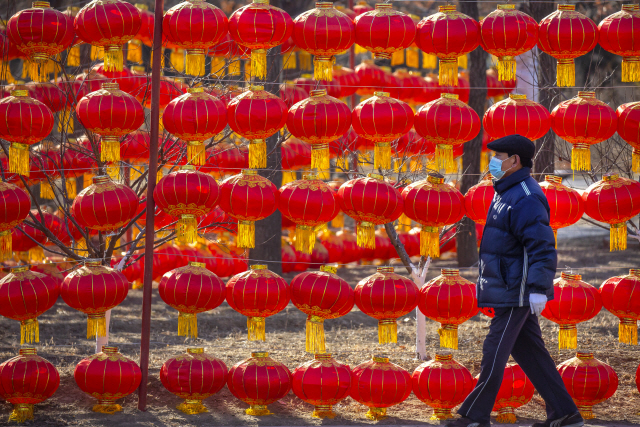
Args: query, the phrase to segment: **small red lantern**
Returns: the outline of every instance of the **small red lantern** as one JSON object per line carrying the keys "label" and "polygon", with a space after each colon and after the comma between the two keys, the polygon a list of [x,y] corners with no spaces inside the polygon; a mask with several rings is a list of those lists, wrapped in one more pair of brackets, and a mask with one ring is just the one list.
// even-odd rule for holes
{"label": "small red lantern", "polygon": [[616,373],[612,367],[596,358],[592,352],[577,352],[575,357],[565,361],[557,366],[559,372],[568,391],[578,408],[581,414],[584,419],[595,419],[592,408],[596,404],[603,402],[613,396],[617,389],[619,381]]}
{"label": "small red lantern", "polygon": [[284,279],[275,273],[268,270],[266,265],[252,265],[249,270],[233,276],[226,284],[226,294],[227,302],[234,310],[247,317],[248,337],[250,341],[260,340],[265,341],[265,318],[276,314],[284,309],[290,301],[289,287]]}
{"label": "small red lantern", "polygon": [[442,324],[438,332],[440,339],[440,346],[454,349],[458,349],[458,326],[478,313],[475,284],[461,277],[458,269],[441,269],[441,275],[428,282],[420,291],[420,296],[418,306],[421,312],[429,318]]}
{"label": "small red lantern", "polygon": [[74,378],[79,388],[84,392],[98,399],[98,403],[93,406],[93,412],[112,414],[122,410],[121,406],[114,402],[131,394],[139,387],[142,375],[139,366],[132,360],[119,353],[117,347],[103,346],[102,351],[80,361],[74,371]]}
{"label": "small red lantern", "polygon": [[495,403],[492,410],[498,412],[496,419],[497,423],[516,423],[517,419],[513,410],[528,403],[532,398],[535,390],[533,385],[519,365],[514,363],[509,363],[505,368],[501,385],[498,392]]}
{"label": "small red lantern", "polygon": [[298,398],[314,406],[312,417],[321,419],[326,418],[333,419],[336,415],[333,411],[332,406],[338,403],[349,395],[351,383],[351,371],[348,365],[336,361],[331,354],[315,354],[314,359],[306,362],[296,368],[292,375],[292,390]]}
{"label": "small red lantern", "polygon": [[640,269],[630,269],[628,275],[615,276],[604,281],[599,290],[602,300],[603,306],[611,313],[619,318],[619,342],[636,345],[638,344],[638,338],[637,321],[640,320]]}
{"label": "small red lantern", "polygon": [[369,174],[369,177],[358,178],[348,181],[341,185],[337,193],[338,200],[342,211],[357,222],[357,246],[366,248],[375,249],[375,225],[380,225],[392,222],[399,218],[403,210],[403,202],[399,191],[390,184],[386,182],[382,176],[377,174]]}
{"label": "small red lantern", "polygon": [[541,105],[533,101],[526,99],[526,95],[516,94],[509,94],[509,98],[498,102],[488,108],[483,117],[483,128],[490,137],[495,139],[510,135],[517,134],[524,136],[532,140],[538,139],[544,136],[549,130],[551,123],[549,112]]}
{"label": "small red lantern", "polygon": [[561,176],[547,175],[544,182],[539,185],[546,197],[550,207],[550,225],[553,229],[557,247],[557,229],[569,226],[580,220],[585,210],[585,206],[581,196],[577,191],[563,185]]}
{"label": "small red lantern", "polygon": [[189,336],[195,339],[198,337],[197,320],[197,314],[215,309],[226,299],[226,286],[218,276],[206,268],[204,263],[190,261],[188,265],[174,269],[164,274],[160,282],[158,289],[160,296],[164,302],[179,311],[178,326],[178,336]]}
{"label": "small red lantern", "polygon": [[34,418],[33,414],[34,404],[40,403],[49,398],[56,392],[60,383],[60,376],[55,366],[45,359],[37,355],[35,348],[20,348],[19,355],[0,364],[0,396],[15,406],[9,418],[9,422],[23,423]]}
{"label": "small red lantern", "polygon": [[598,41],[598,30],[595,23],[585,15],[575,11],[575,5],[559,4],[557,10],[546,17],[539,23],[538,44],[539,49],[557,59],[557,85],[561,87],[575,86],[575,68],[574,59],[587,53],[595,47]]}
{"label": "small red lantern", "polygon": [[391,3],[377,3],[375,9],[358,15],[354,20],[355,26],[355,41],[359,46],[372,52],[375,59],[391,59],[391,55],[397,51],[404,50],[412,44],[416,35],[416,25],[410,16],[398,11],[392,9]]}
{"label": "small red lantern", "polygon": [[167,360],[162,366],[160,372],[160,379],[163,385],[168,391],[185,400],[176,408],[187,414],[196,414],[209,411],[202,403],[203,400],[219,392],[226,384],[228,373],[228,369],[223,361],[204,353],[204,348],[188,348],[185,353]]}
{"label": "small red lantern", "polygon": [[551,113],[551,125],[554,132],[561,138],[572,144],[572,151],[571,166],[573,170],[590,170],[591,166],[590,151],[589,146],[603,141],[614,135],[617,129],[617,117],[615,111],[605,103],[595,98],[595,92],[579,91],[577,97],[559,103]]}
{"label": "small red lantern", "polygon": [[411,376],[405,369],[389,361],[389,357],[381,356],[373,356],[371,361],[364,362],[354,368],[351,373],[351,388],[350,395],[355,400],[370,408],[365,417],[371,420],[381,420],[386,418],[387,408],[398,404],[407,399],[411,392]]}
{"label": "small red lantern", "polygon": [[477,224],[484,225],[495,194],[492,178],[491,174],[487,174],[480,183],[477,184],[470,188],[464,196],[465,214]]}
{"label": "small red lantern", "polygon": [[414,282],[394,272],[394,267],[378,267],[376,273],[360,281],[355,289],[355,303],[362,312],[378,320],[378,335],[380,344],[385,344],[397,341],[397,324],[396,319],[407,314],[416,308],[420,291]]}
{"label": "small red lantern", "polygon": [[291,373],[285,365],[274,360],[270,357],[268,352],[253,352],[251,357],[233,366],[229,371],[227,385],[231,393],[237,398],[250,405],[250,408],[246,409],[246,414],[255,416],[272,415],[266,406],[279,400],[288,394],[291,388]]}
{"label": "small red lantern", "polygon": [[605,174],[602,180],[591,185],[583,192],[582,197],[585,204],[585,213],[590,217],[598,221],[610,224],[610,251],[627,250],[627,229],[626,222],[640,213],[640,182],[620,177],[616,174]]}
{"label": "small red lantern", "polygon": [[83,7],[76,15],[74,23],[74,28],[79,39],[94,46],[104,46],[104,63],[106,71],[122,71],[123,63],[122,45],[127,43],[137,35],[141,27],[141,13],[134,5],[120,0],[92,2]]}
{"label": "small red lantern", "polygon": [[0,182],[0,262],[11,258],[13,252],[12,247],[12,229],[22,222],[28,215],[30,210],[31,202],[30,198],[26,192],[17,186],[8,182]]}
{"label": "small red lantern", "polygon": [[618,119],[617,131],[619,136],[633,148],[632,157],[632,171],[635,173],[640,173],[640,102],[631,102],[619,106],[616,112]]}
{"label": "small red lantern", "polygon": [[130,285],[125,276],[120,272],[109,267],[103,266],[97,261],[86,261],[84,265],[69,273],[64,279],[60,289],[60,294],[65,303],[71,307],[88,315],[87,330],[87,339],[106,336],[106,327],[105,312],[117,306],[126,298]]}
{"label": "small red lantern", "polygon": [[355,94],[357,90],[360,83],[358,76],[354,70],[349,68],[338,65],[334,65],[333,74],[336,80],[340,85],[340,98],[344,98]]}
{"label": "small red lantern", "polygon": [[599,44],[603,49],[613,54],[622,56],[622,82],[629,82],[640,81],[640,50],[636,42],[640,42],[640,13],[637,9],[634,4],[623,4],[620,11],[606,17],[598,24]]}
{"label": "small red lantern", "polygon": [[600,311],[602,307],[602,300],[600,295],[595,287],[581,280],[582,276],[578,274],[572,274],[565,272],[561,272],[561,278],[554,280],[554,298],[547,303],[541,315],[559,325],[560,327],[558,338],[560,349],[568,348],[573,349],[577,348],[577,324],[588,320],[596,316]]}

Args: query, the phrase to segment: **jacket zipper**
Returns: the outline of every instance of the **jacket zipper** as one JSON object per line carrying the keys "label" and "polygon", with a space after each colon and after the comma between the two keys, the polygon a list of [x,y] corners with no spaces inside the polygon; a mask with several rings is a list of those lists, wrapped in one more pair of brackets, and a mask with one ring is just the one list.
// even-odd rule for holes
{"label": "jacket zipper", "polygon": [[519,305],[521,308],[524,304],[524,295],[527,278],[528,272],[528,255],[525,247],[524,249],[523,275],[520,290]]}

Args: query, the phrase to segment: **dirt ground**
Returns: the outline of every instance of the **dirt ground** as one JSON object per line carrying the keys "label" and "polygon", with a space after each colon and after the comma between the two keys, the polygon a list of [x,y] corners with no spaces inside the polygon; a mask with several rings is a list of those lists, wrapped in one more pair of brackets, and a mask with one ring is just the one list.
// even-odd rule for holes
{"label": "dirt ground", "polygon": [[[46,402],[36,405],[35,420],[26,425],[51,426],[141,426],[224,425],[277,426],[374,424],[364,417],[367,408],[348,398],[334,408],[338,416],[332,420],[311,418],[313,408],[291,394],[269,407],[275,415],[264,417],[245,416],[246,404],[234,398],[226,388],[204,402],[211,412],[198,415],[186,415],[175,409],[181,400],[165,390],[159,381],[159,369],[165,360],[184,351],[187,346],[201,346],[230,366],[250,356],[251,350],[268,350],[273,358],[286,364],[291,370],[311,357],[304,350],[305,316],[291,304],[279,314],[267,319],[267,343],[251,343],[246,340],[246,318],[232,310],[226,303],[213,311],[198,316],[200,338],[195,343],[177,336],[177,312],[164,304],[154,287],[153,297],[150,380],[147,412],[137,411],[137,393],[122,400],[123,411],[114,415],[97,414],[91,411],[94,400],[80,391],[73,380],[73,369],[81,359],[93,353],[95,344],[85,338],[86,318],[60,301],[40,318],[40,340],[37,353],[56,365],[61,375],[61,385],[55,395]],[[619,376],[620,384],[616,394],[608,401],[595,407],[596,419],[588,423],[595,425],[640,425],[640,396],[633,380],[640,360],[640,348],[617,342],[617,319],[604,310],[595,318],[579,325],[578,348],[594,350],[598,358],[611,365]],[[415,359],[415,320],[413,314],[399,320],[398,345],[382,346],[377,345],[377,322],[356,309],[342,318],[325,322],[327,349],[339,360],[354,366],[369,359],[374,354],[388,354],[393,361],[411,372],[422,362]],[[559,242],[560,268],[570,267],[583,275],[583,279],[597,287],[607,278],[640,266],[640,252],[637,243],[624,252],[610,253],[604,237],[589,237]],[[140,290],[131,290],[125,302],[112,311],[110,343],[119,347],[122,353],[138,362],[142,294]],[[460,327],[460,346],[453,356],[476,376],[479,372],[482,342],[487,330],[487,317],[480,314]],[[412,394],[405,402],[389,409],[387,418],[380,425],[412,425],[439,424],[431,419],[432,411]],[[16,355],[19,347],[19,323],[0,317],[0,361]],[[531,402],[516,411],[519,426],[544,419],[544,403],[537,393]],[[557,326],[543,318],[541,324],[547,344],[557,364],[573,356],[575,352],[557,350]],[[339,274],[353,285],[376,270],[372,265],[339,269]],[[437,323],[427,320],[427,352],[431,358],[439,346]],[[442,267],[455,266],[455,260],[438,260],[433,265],[428,278],[436,276]],[[0,404],[0,425],[8,425],[9,404]],[[476,270],[461,271],[468,279],[475,280]],[[286,275],[288,281],[294,276]]]}

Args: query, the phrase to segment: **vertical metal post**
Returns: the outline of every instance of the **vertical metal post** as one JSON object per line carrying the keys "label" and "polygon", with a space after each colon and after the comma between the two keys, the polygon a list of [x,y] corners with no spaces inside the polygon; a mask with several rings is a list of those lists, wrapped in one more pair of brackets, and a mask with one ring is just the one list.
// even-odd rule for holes
{"label": "vertical metal post", "polygon": [[145,240],[145,249],[143,289],[142,323],[140,351],[140,366],[142,373],[142,378],[138,393],[138,410],[146,411],[149,359],[150,325],[152,294],[153,262],[155,205],[153,195],[156,180],[159,131],[159,103],[161,70],[162,24],[164,4],[164,0],[155,0],[154,32],[153,47],[154,54],[153,58],[151,80],[151,102],[149,163],[147,181]]}
{"label": "vertical metal post", "polygon": [[[355,45],[352,45],[349,52],[349,67],[353,70],[355,70]],[[350,98],[350,107],[353,111],[356,105],[356,97],[354,93]],[[348,8],[352,10],[353,10],[354,5],[354,1],[353,0],[349,0],[348,3]]]}

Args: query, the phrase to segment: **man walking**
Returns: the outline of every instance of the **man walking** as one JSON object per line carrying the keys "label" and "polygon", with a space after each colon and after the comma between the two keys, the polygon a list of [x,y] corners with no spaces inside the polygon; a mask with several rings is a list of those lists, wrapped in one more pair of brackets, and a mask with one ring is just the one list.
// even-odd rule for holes
{"label": "man walking", "polygon": [[488,165],[494,180],[495,195],[487,219],[480,248],[477,290],[478,307],[494,307],[495,314],[484,342],[480,376],[476,386],[457,411],[463,417],[447,424],[447,427],[479,427],[490,426],[490,414],[501,384],[506,363],[511,355],[527,375],[546,404],[547,420],[542,423],[536,423],[533,427],[578,427],[585,424],[576,406],[568,393],[551,357],[545,347],[537,317],[554,294],[553,285],[557,261],[554,235],[549,223],[549,207],[545,196],[537,182],[529,175],[536,146],[528,139],[519,135],[511,135],[491,142],[486,146],[496,153]]}

